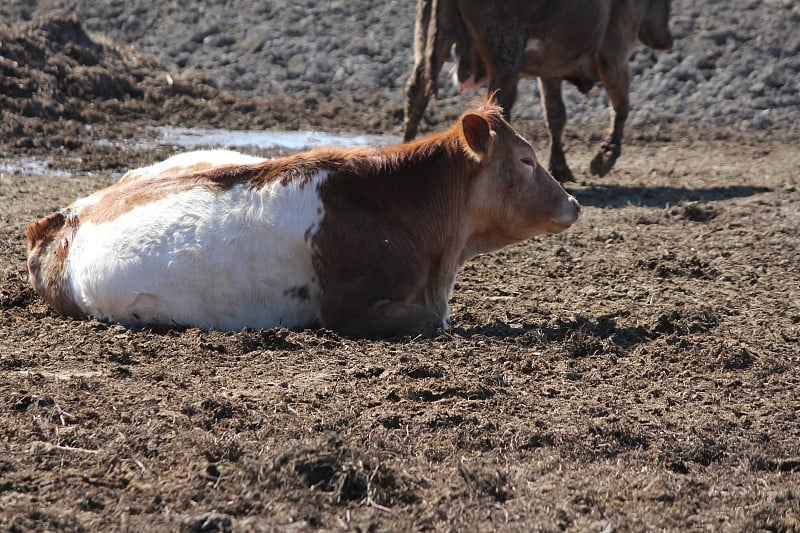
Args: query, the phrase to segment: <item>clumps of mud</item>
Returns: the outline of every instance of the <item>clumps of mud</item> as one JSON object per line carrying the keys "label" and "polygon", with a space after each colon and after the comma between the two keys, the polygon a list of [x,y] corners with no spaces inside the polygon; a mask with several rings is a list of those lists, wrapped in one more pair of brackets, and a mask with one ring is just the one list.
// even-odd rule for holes
{"label": "clumps of mud", "polygon": [[364,115],[372,115],[370,132],[384,131],[395,126],[396,116],[375,116],[374,111],[349,101],[347,97],[324,100],[311,96],[253,98],[234,95],[218,88],[214,80],[202,73],[191,69],[178,73],[168,71],[158,59],[101,36],[87,33],[81,21],[74,16],[56,13],[18,26],[0,28],[0,145],[7,155],[15,153],[35,154],[60,150],[91,153],[96,139],[123,139],[140,137],[144,126],[168,125],[236,129],[318,129],[334,131],[363,128]]}
{"label": "clumps of mud", "polygon": [[102,38],[88,35],[78,18],[60,13],[19,26],[0,28],[0,108],[3,116],[0,128],[0,141],[19,149],[75,149],[83,143],[92,125],[133,120],[159,110],[167,120],[177,120],[190,109],[200,107],[203,99],[216,97],[218,92],[208,80],[195,76],[176,78],[165,71],[154,57],[142,54]]}
{"label": "clumps of mud", "polygon": [[23,278],[24,274],[15,270],[8,270],[0,279],[2,279],[2,287],[0,287],[0,309],[7,309],[28,306],[36,297],[32,288]]}

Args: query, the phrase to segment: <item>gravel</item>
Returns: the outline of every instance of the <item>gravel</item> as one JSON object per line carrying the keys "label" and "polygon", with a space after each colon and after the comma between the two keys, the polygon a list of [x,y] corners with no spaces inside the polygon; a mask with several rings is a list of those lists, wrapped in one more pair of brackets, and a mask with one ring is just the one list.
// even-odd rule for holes
{"label": "gravel", "polygon": [[[404,87],[412,65],[411,46],[415,6],[413,1],[373,0],[326,1],[296,0],[287,5],[283,2],[243,0],[190,3],[181,0],[157,1],[110,0],[103,2],[48,0],[32,3],[12,0],[0,5],[0,16],[9,23],[44,15],[56,9],[68,9],[78,15],[89,31],[105,35],[158,57],[173,71],[195,70],[209,74],[221,88],[258,96],[291,95],[327,98],[346,91],[353,101],[401,109],[404,103]],[[671,24],[676,41],[673,51],[656,53],[640,45],[632,54],[632,112],[628,122],[633,127],[685,121],[694,126],[762,130],[777,128],[800,131],[800,2],[792,0],[734,0],[730,2],[674,0]],[[595,124],[608,120],[607,99],[602,91],[588,98],[569,87],[564,94],[572,124]],[[523,79],[514,118],[541,120],[535,81]],[[446,77],[447,64],[442,73],[440,102],[431,105],[462,108],[476,93],[456,94]]]}

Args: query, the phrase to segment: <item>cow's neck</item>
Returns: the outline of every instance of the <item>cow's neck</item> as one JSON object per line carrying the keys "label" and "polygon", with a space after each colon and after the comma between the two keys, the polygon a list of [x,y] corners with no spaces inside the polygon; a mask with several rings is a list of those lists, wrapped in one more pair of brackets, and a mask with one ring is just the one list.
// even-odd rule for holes
{"label": "cow's neck", "polygon": [[447,302],[451,294],[458,270],[463,262],[462,255],[472,227],[469,200],[478,166],[475,162],[467,158],[461,149],[445,141],[441,145],[426,149],[427,157],[419,160],[409,159],[407,167],[411,171],[397,179],[412,179],[415,183],[408,185],[424,187],[423,203],[409,207],[417,214],[415,222],[408,230],[413,232],[422,269],[417,295],[417,300],[424,300],[426,305],[438,308],[443,314],[447,314]]}
{"label": "cow's neck", "polygon": [[463,263],[477,256],[495,251],[512,244],[519,242],[521,240],[500,235],[480,234],[473,234],[467,239],[466,244],[463,249],[460,261]]}

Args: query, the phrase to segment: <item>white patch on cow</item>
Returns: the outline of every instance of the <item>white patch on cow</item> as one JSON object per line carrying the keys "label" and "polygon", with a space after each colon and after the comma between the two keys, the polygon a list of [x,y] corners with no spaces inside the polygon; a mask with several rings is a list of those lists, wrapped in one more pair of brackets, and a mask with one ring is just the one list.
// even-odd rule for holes
{"label": "white patch on cow", "polygon": [[[321,172],[303,184],[297,181],[282,186],[279,179],[257,190],[240,185],[221,192],[199,186],[135,208],[110,221],[97,224],[88,222],[80,226],[72,243],[66,266],[75,301],[84,312],[104,320],[133,324],[187,325],[207,329],[236,330],[246,327],[258,328],[309,325],[319,320],[319,288],[314,277],[311,246],[306,237],[317,229],[324,214],[317,188],[328,174]],[[190,166],[191,157],[184,160]]]}
{"label": "white patch on cow", "polygon": [[475,78],[474,74],[470,74],[470,77],[463,81],[464,82],[460,81],[458,77],[457,66],[453,66],[450,71],[452,77],[452,81],[455,88],[460,92],[469,89],[479,89],[482,83]]}
{"label": "white patch on cow", "polygon": [[471,89],[479,89],[482,83],[475,78],[474,74],[471,74],[470,77],[463,81],[460,86],[460,91]]}
{"label": "white patch on cow", "polygon": [[451,77],[453,85],[456,89],[460,91],[460,82],[458,79],[458,72],[457,74],[458,66],[458,56],[455,56],[455,64],[450,67],[449,74]]}
{"label": "white patch on cow", "polygon": [[533,38],[526,41],[525,52],[542,53],[544,52],[544,44],[542,39],[537,38]]}

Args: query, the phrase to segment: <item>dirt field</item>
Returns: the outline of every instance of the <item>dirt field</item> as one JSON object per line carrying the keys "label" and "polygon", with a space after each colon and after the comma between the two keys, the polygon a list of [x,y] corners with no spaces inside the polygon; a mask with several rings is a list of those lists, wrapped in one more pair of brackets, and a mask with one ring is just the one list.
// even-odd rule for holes
{"label": "dirt field", "polygon": [[[226,333],[193,330],[133,331],[117,325],[64,319],[42,303],[28,285],[23,234],[28,223],[118,178],[125,169],[162,159],[172,148],[126,149],[96,140],[130,140],[146,136],[145,125],[170,124],[240,128],[275,127],[398,133],[401,108],[392,102],[378,108],[357,105],[352,94],[329,98],[228,94],[196,73],[170,81],[155,58],[85,36],[79,24],[58,19],[21,30],[2,29],[0,164],[30,157],[71,175],[0,171],[0,529],[13,531],[506,530],[644,531],[665,530],[796,531],[800,529],[800,155],[796,129],[740,130],[700,127],[689,116],[668,124],[630,129],[617,168],[604,179],[589,177],[587,170],[599,133],[572,129],[567,156],[579,182],[568,186],[584,206],[581,220],[564,235],[543,237],[472,261],[461,272],[452,303],[452,330],[433,339],[352,340],[322,330],[275,330]],[[515,124],[533,139],[541,158],[547,153],[541,121]],[[450,106],[433,109],[427,124],[434,129],[454,118]]]}

